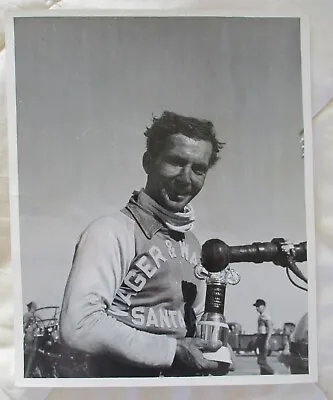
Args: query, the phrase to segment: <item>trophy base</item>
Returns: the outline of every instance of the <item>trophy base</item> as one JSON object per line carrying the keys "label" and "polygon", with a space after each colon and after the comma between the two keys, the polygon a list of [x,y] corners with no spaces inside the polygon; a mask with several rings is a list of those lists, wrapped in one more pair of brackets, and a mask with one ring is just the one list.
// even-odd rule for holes
{"label": "trophy base", "polygon": [[228,348],[224,346],[223,345],[220,349],[215,352],[209,352],[203,353],[204,357],[209,360],[214,361],[221,362],[229,364],[233,363],[232,362],[230,352]]}

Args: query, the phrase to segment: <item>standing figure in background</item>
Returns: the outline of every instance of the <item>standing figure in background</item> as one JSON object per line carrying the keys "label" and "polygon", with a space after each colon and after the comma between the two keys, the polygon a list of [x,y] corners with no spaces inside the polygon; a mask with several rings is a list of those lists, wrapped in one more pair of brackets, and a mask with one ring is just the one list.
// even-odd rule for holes
{"label": "standing figure in background", "polygon": [[260,368],[260,375],[273,375],[274,371],[272,367],[268,364],[267,360],[267,356],[269,349],[269,341],[273,332],[273,323],[271,318],[268,314],[266,310],[266,302],[262,299],[257,299],[253,306],[255,306],[259,315],[258,316],[258,333],[256,346],[259,350],[257,361]]}
{"label": "standing figure in background", "polygon": [[38,322],[39,318],[36,313],[37,309],[37,304],[33,300],[27,304],[27,312],[23,316],[23,321],[24,343],[24,362],[25,376],[28,376],[32,366],[35,357],[37,341],[36,340],[36,334],[39,328],[39,324]]}
{"label": "standing figure in background", "polygon": [[36,302],[32,301],[31,302],[27,304],[27,311],[23,316],[23,330],[25,334],[29,333],[32,329],[33,331],[33,325],[35,325],[36,314],[35,316],[35,314],[37,309],[37,305]]}
{"label": "standing figure in background", "polygon": [[283,329],[283,353],[285,354],[289,354],[290,352],[290,344],[291,336],[295,329],[295,324],[291,322],[288,322],[284,324]]}

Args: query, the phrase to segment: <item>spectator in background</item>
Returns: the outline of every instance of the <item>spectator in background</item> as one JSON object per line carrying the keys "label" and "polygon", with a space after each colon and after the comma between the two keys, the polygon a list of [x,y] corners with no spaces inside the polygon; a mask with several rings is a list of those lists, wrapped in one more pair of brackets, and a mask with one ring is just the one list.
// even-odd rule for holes
{"label": "spectator in background", "polygon": [[258,316],[258,328],[257,333],[258,333],[256,346],[259,350],[257,361],[260,368],[260,375],[273,375],[274,371],[272,367],[268,364],[267,360],[267,356],[269,349],[269,341],[273,332],[273,323],[271,318],[266,310],[266,302],[262,299],[257,299],[253,306],[255,306],[259,315]]}
{"label": "spectator in background", "polygon": [[283,334],[283,351],[285,354],[289,354],[290,350],[290,344],[291,336],[295,329],[295,324],[291,322],[288,322],[284,324],[283,331],[282,336]]}
{"label": "spectator in background", "polygon": [[31,302],[27,304],[27,311],[23,316],[23,329],[24,333],[26,333],[30,326],[33,325],[33,324],[35,320],[35,314],[37,309],[37,305],[36,302],[32,301]]}

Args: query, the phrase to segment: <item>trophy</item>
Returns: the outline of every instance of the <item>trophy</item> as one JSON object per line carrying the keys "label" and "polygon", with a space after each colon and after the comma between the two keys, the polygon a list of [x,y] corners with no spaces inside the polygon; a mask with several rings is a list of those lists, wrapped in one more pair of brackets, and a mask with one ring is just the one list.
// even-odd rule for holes
{"label": "trophy", "polygon": [[230,246],[218,239],[211,239],[205,242],[202,247],[201,264],[197,265],[195,269],[196,276],[200,279],[205,279],[207,284],[204,314],[197,325],[196,336],[209,341],[222,341],[222,346],[216,353],[204,353],[205,358],[219,362],[227,365],[231,365],[231,357],[228,345],[229,328],[224,315],[225,298],[227,285],[237,285],[240,281],[240,274],[229,266],[230,263],[241,262],[252,262],[256,263],[271,262],[277,265],[287,268],[287,273],[290,270],[299,278],[307,283],[307,279],[305,277],[296,265],[296,261],[301,262],[306,261],[307,257],[307,243],[303,242],[299,244],[289,245],[288,250],[285,247],[286,243],[285,239],[280,238],[276,238],[269,242],[256,242],[250,245],[234,246]]}

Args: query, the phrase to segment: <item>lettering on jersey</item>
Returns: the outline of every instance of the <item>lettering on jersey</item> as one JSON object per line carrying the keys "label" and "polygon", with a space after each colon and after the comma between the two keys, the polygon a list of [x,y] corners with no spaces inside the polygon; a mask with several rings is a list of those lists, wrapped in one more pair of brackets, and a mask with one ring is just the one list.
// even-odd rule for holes
{"label": "lettering on jersey", "polygon": [[[135,261],[124,279],[122,285],[117,292],[116,296],[124,303],[131,307],[132,301],[132,297],[143,290],[148,280],[154,276],[163,263],[167,261],[167,259],[163,254],[159,246],[153,245],[149,250]],[[179,250],[169,238],[165,242],[166,249],[171,259],[177,258],[179,256],[189,262],[191,265],[195,266],[199,263],[195,252],[191,253],[189,246],[184,240],[179,242]],[[154,324],[154,316],[150,317],[152,326]],[[168,318],[173,318],[175,317],[168,316]]]}
{"label": "lettering on jersey", "polygon": [[193,252],[190,258],[189,251],[189,245],[183,241],[179,241],[180,251],[181,257],[185,259],[195,266],[197,263],[197,257],[195,252]]}
{"label": "lettering on jersey", "polygon": [[133,267],[128,273],[124,279],[122,287],[120,287],[117,293],[118,297],[129,306],[131,305],[131,297],[132,295],[141,291],[147,283],[147,279],[151,279],[160,267],[162,262],[165,262],[167,259],[163,255],[161,251],[158,247],[154,245],[149,249],[148,253],[150,257],[144,254],[133,264]]}
{"label": "lettering on jersey", "polygon": [[139,326],[143,326],[144,324],[145,319],[144,316],[144,307],[137,307],[132,309],[132,319],[133,323]]}
{"label": "lettering on jersey", "polygon": [[160,261],[166,262],[165,261],[167,260],[162,254],[161,250],[156,246],[152,246],[149,252],[151,256],[155,262],[158,268],[161,266]]}
{"label": "lettering on jersey", "polygon": [[171,240],[167,239],[165,242],[166,246],[168,250],[168,252],[171,258],[176,258],[177,256],[176,251],[173,245],[172,244]]}
{"label": "lettering on jersey", "polygon": [[136,307],[132,309],[132,321],[135,325],[140,326],[162,328],[184,328],[186,327],[183,316],[180,310],[169,310],[161,307],[157,308],[148,307],[148,309],[144,307]]}
{"label": "lettering on jersey", "polygon": [[146,255],[144,255],[134,264],[149,278],[150,278],[156,273],[157,269],[157,265],[155,265],[151,263]]}
{"label": "lettering on jersey", "polygon": [[136,292],[137,292],[141,291],[144,286],[146,282],[146,278],[142,275],[137,273],[137,271],[133,270],[131,270],[127,275],[124,280],[124,284],[128,286],[128,287]]}

